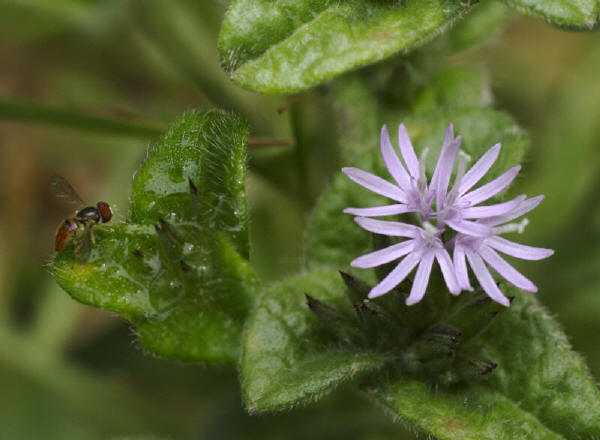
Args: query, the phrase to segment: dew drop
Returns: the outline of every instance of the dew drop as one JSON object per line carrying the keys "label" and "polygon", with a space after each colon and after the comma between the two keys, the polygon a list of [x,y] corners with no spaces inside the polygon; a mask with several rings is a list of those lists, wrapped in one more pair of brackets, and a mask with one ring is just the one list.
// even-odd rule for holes
{"label": "dew drop", "polygon": [[187,243],[187,242],[183,244],[183,254],[185,255],[189,255],[192,251],[194,247],[195,246],[191,243]]}

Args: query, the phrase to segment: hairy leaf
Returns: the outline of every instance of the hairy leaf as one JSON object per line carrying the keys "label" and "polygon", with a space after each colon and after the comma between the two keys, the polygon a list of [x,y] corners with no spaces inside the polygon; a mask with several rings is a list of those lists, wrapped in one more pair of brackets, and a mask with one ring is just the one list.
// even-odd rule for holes
{"label": "hairy leaf", "polygon": [[257,288],[257,282],[247,262],[247,217],[244,187],[246,126],[240,119],[228,113],[215,111],[197,112],[184,115],[171,126],[143,164],[134,181],[130,223],[93,228],[97,243],[82,263],[75,253],[77,246],[69,245],[56,256],[53,265],[54,274],[60,285],[78,301],[118,313],[134,324],[141,343],[147,349],[166,358],[195,362],[233,362],[237,357],[241,329]]}
{"label": "hairy leaf", "polygon": [[368,392],[380,403],[398,417],[417,426],[425,432],[443,440],[485,439],[496,440],[521,438],[534,439],[592,439],[600,436],[600,392],[588,373],[581,357],[571,350],[566,337],[557,322],[553,320],[537,302],[532,294],[510,289],[508,293],[517,297],[510,308],[497,319],[482,337],[484,352],[497,361],[499,365],[486,382],[471,383],[461,387],[444,389],[436,388],[406,377],[377,385],[376,380],[368,386]]}
{"label": "hairy leaf", "polygon": [[550,431],[532,415],[523,410],[514,402],[500,394],[489,390],[485,386],[475,385],[459,392],[436,389],[414,379],[400,378],[376,390],[372,389],[368,391],[394,417],[418,427],[423,431],[441,440],[510,440],[518,438],[536,440],[557,440],[565,438]]}
{"label": "hairy leaf", "polygon": [[503,0],[510,6],[522,12],[539,17],[555,25],[566,28],[577,29],[592,29],[597,23],[600,10],[600,3],[596,0]]}
{"label": "hairy leaf", "polygon": [[237,84],[247,89],[264,93],[292,93],[309,88],[352,69],[379,61],[401,51],[407,51],[426,42],[468,11],[473,0],[408,0],[400,2],[387,2],[360,0],[334,1],[295,0],[291,1],[235,0],[230,6],[222,27],[219,45],[222,64]]}
{"label": "hairy leaf", "polygon": [[[247,125],[240,119],[223,112],[211,111],[207,112],[193,112],[185,115],[170,125],[168,129],[137,173],[134,181],[131,205],[131,221],[135,223],[155,224],[160,216],[174,223],[194,223],[198,228],[225,232],[241,254],[247,257],[248,249],[247,212],[245,188],[245,172]],[[195,188],[198,197],[190,197],[190,190]]]}
{"label": "hairy leaf", "polygon": [[384,355],[365,351],[359,352],[328,345],[328,339],[317,319],[306,304],[305,294],[316,297],[320,300],[349,307],[345,286],[337,272],[313,272],[285,280],[269,289],[262,294],[248,320],[243,337],[240,371],[244,401],[250,412],[279,410],[313,400],[329,391],[339,384],[367,371],[371,371],[381,366],[386,359]]}

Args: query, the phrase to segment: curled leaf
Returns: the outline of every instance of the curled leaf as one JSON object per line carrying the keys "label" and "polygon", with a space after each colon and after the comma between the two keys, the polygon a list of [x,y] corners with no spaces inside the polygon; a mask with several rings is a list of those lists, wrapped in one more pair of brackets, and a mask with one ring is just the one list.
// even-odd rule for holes
{"label": "curled leaf", "polygon": [[75,300],[118,313],[134,324],[141,343],[146,349],[167,358],[193,362],[233,362],[237,357],[240,336],[243,324],[258,287],[257,281],[246,260],[248,249],[245,190],[245,140],[247,129],[244,123],[232,114],[216,111],[188,113],[172,124],[142,165],[134,180],[130,222],[94,229],[97,242],[84,262],[76,261],[71,244],[58,254],[53,263],[54,277]]}

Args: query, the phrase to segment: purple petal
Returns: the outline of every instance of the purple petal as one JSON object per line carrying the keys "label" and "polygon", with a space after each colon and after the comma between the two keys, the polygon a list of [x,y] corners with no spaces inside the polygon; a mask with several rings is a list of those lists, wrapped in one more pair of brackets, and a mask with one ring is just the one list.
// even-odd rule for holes
{"label": "purple petal", "polygon": [[373,298],[380,296],[388,292],[401,283],[419,262],[421,258],[419,254],[415,253],[410,253],[377,285],[369,292],[368,297]]}
{"label": "purple petal", "polygon": [[518,258],[526,260],[538,260],[546,258],[552,255],[554,251],[550,249],[541,248],[528,246],[516,243],[513,242],[498,236],[493,236],[486,240],[486,244],[495,249],[505,254]]}
{"label": "purple petal", "polygon": [[400,124],[398,133],[399,145],[402,156],[406,164],[411,176],[415,179],[418,179],[419,175],[419,163],[409,136],[404,124]]}
{"label": "purple petal", "polygon": [[492,234],[492,228],[487,225],[469,221],[465,220],[461,220],[447,219],[445,222],[451,227],[458,232],[468,235],[478,237],[484,237],[488,236]]}
{"label": "purple petal", "polygon": [[453,130],[453,125],[449,124],[446,131],[445,136],[436,167],[433,174],[431,182],[431,187],[436,191],[437,203],[440,204],[446,193],[454,165],[455,159],[461,144],[461,138],[454,139]]}
{"label": "purple petal", "polygon": [[351,267],[362,268],[370,268],[385,264],[401,257],[409,253],[413,250],[415,244],[415,240],[410,240],[395,244],[357,258],[351,262]]}
{"label": "purple petal", "polygon": [[407,199],[404,193],[400,188],[381,178],[370,173],[354,167],[346,167],[341,170],[352,180],[362,186],[376,193],[400,202],[406,203]]}
{"label": "purple petal", "polygon": [[385,124],[382,128],[380,138],[380,145],[381,153],[387,168],[393,178],[404,191],[408,191],[411,189],[410,178],[395,151],[391,143],[387,127]]}
{"label": "purple petal", "polygon": [[485,206],[480,206],[465,208],[460,211],[463,218],[479,218],[500,216],[511,211],[517,207],[525,200],[526,196],[525,195],[521,195],[511,200],[503,203]]}
{"label": "purple petal", "polygon": [[397,236],[415,238],[419,228],[413,225],[400,222],[377,220],[366,217],[356,217],[354,221],[365,230],[379,234],[391,236]]}
{"label": "purple petal", "polygon": [[518,164],[507,171],[497,178],[477,189],[463,196],[461,199],[471,203],[471,205],[475,205],[492,197],[500,192],[512,182],[518,173],[521,167]]}
{"label": "purple petal", "polygon": [[423,298],[428,284],[434,258],[434,252],[430,251],[425,254],[419,264],[409,297],[405,300],[407,305],[412,305],[418,303]]}
{"label": "purple petal", "polygon": [[505,279],[517,287],[527,291],[536,292],[537,288],[532,282],[515,269],[498,254],[493,250],[487,246],[482,246],[479,251],[481,257]]}
{"label": "purple petal", "polygon": [[470,169],[463,177],[461,180],[458,193],[462,195],[475,185],[489,170],[496,160],[498,156],[501,147],[500,144],[496,144],[487,151]]}
{"label": "purple petal", "polygon": [[468,250],[466,254],[473,271],[481,286],[491,299],[507,307],[510,305],[510,301],[505,297],[496,284],[480,256]]}
{"label": "purple petal", "polygon": [[453,257],[457,280],[459,284],[462,289],[472,291],[473,289],[471,285],[469,280],[465,258],[465,252],[461,245],[455,244],[454,252]]}
{"label": "purple petal", "polygon": [[389,205],[376,207],[366,208],[347,208],[342,212],[349,214],[365,217],[372,217],[394,215],[411,212],[407,205],[403,204],[395,204],[393,205]]}
{"label": "purple petal", "polygon": [[435,256],[440,266],[444,279],[449,290],[452,294],[456,295],[460,293],[461,289],[459,285],[456,277],[454,268],[450,257],[446,249],[439,249],[435,251]]}
{"label": "purple petal", "polygon": [[526,200],[522,202],[519,206],[512,211],[504,215],[496,217],[482,220],[489,225],[494,226],[506,223],[511,221],[529,212],[539,205],[539,204],[544,198],[543,194]]}

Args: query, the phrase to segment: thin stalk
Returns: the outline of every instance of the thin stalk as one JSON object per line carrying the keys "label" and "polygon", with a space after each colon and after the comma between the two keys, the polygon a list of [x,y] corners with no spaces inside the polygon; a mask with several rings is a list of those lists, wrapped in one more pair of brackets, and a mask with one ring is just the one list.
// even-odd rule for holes
{"label": "thin stalk", "polygon": [[298,94],[293,96],[289,99],[282,105],[277,108],[277,112],[278,114],[282,114],[283,113],[296,104],[299,100],[301,96],[302,95]]}
{"label": "thin stalk", "polygon": [[300,188],[299,201],[300,199],[305,206],[310,206],[311,202],[311,196],[308,183],[308,164],[306,158],[306,151],[304,141],[302,110],[302,102],[300,101],[289,110],[290,117],[293,135],[296,140],[294,152],[297,178],[299,183],[298,188]]}
{"label": "thin stalk", "polygon": [[0,119],[36,123],[67,128],[118,135],[141,137],[153,137],[162,133],[163,127],[153,124],[121,120],[73,110],[56,106],[42,104],[4,96],[0,98]]}

